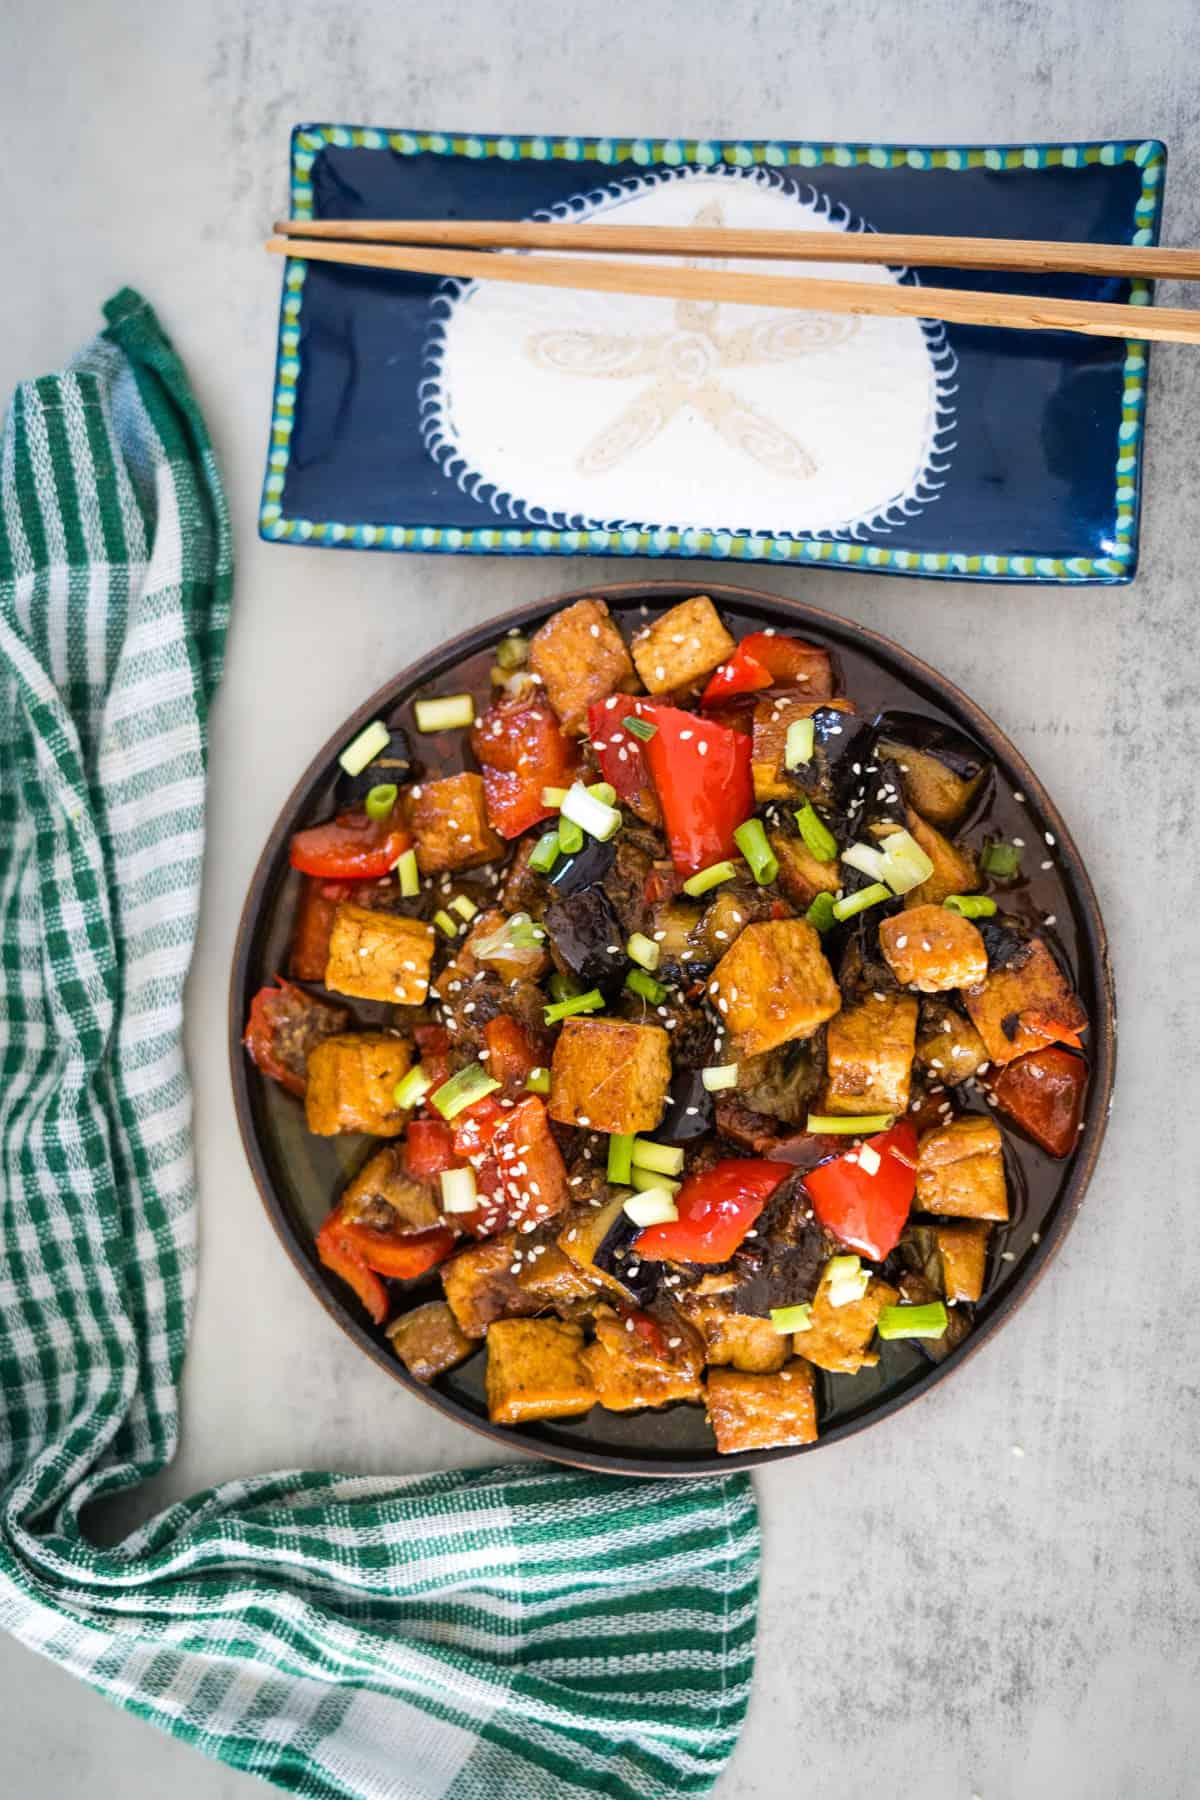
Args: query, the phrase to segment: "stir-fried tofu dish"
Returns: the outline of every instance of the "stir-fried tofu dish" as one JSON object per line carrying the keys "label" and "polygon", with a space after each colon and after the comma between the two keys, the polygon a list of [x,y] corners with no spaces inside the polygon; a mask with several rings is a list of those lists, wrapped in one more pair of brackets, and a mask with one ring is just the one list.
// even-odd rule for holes
{"label": "stir-fried tofu dish", "polygon": [[703,1408],[721,1454],[807,1444],[817,1438],[833,1384],[917,1353],[937,1362],[970,1334],[1022,1210],[1024,1161],[1069,1158],[1079,1141],[1088,1077],[1084,1012],[1052,918],[1029,903],[1027,874],[1054,866],[1050,834],[996,836],[998,770],[959,729],[935,715],[884,707],[843,679],[832,651],[769,629],[738,636],[701,594],[625,626],[596,598],[559,610],[530,637],[503,636],[470,692],[433,692],[405,705],[402,724],[374,720],[346,746],[327,785],[328,815],[292,837],[295,907],[287,968],[253,999],[244,1044],[261,1074],[283,1085],[317,1137],[347,1137],[348,1184],[333,1194],[314,1248],[418,1382],[433,1383],[480,1355],[490,1419],[505,1426],[676,1406]]}

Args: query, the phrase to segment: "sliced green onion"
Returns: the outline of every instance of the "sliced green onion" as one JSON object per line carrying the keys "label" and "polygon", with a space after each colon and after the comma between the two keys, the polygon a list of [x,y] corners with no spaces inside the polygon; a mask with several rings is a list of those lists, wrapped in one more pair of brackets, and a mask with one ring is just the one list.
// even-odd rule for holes
{"label": "sliced green onion", "polygon": [[440,1175],[442,1213],[449,1214],[462,1214],[475,1211],[478,1201],[475,1174],[471,1167],[443,1170]]}
{"label": "sliced green onion", "polygon": [[809,801],[794,814],[803,840],[810,853],[821,863],[834,861],[837,855],[837,842]]}
{"label": "sliced green onion", "polygon": [[881,1309],[877,1323],[878,1335],[885,1340],[912,1338],[941,1338],[948,1327],[948,1314],[944,1303],[940,1301],[921,1305],[900,1305],[886,1306]]}
{"label": "sliced green onion", "polygon": [[609,1182],[619,1185],[629,1185],[631,1176],[634,1134],[614,1134],[609,1137],[607,1167],[606,1175]]}
{"label": "sliced green onion", "polygon": [[1011,878],[1019,872],[1021,864],[1021,852],[1015,845],[1001,841],[993,841],[986,844],[979,858],[980,867],[987,873],[1002,878]]}
{"label": "sliced green onion", "polygon": [[879,849],[859,842],[850,845],[841,855],[841,861],[849,866],[866,875],[873,881],[878,882],[884,880],[886,869],[886,861],[883,853]]}
{"label": "sliced green onion", "polygon": [[805,916],[806,920],[819,932],[823,934],[837,922],[834,897],[831,893],[824,891],[817,894],[807,910]]}
{"label": "sliced green onion", "polygon": [[631,1170],[630,1183],[637,1191],[662,1190],[673,1195],[679,1191],[681,1183],[668,1179],[658,1172],[642,1169],[635,1164]]}
{"label": "sliced green onion", "polygon": [[460,924],[443,909],[438,909],[433,916],[433,923],[449,938],[453,939],[458,936],[460,929]]}
{"label": "sliced green onion", "polygon": [[558,830],[558,838],[559,846],[563,853],[569,855],[577,854],[583,848],[584,836],[582,828],[575,822],[562,817]]}
{"label": "sliced green onion", "polygon": [[528,658],[529,641],[519,634],[513,634],[502,639],[496,648],[495,654],[497,662],[503,670],[510,672],[522,667]]}
{"label": "sliced green onion", "polygon": [[524,950],[536,948],[544,942],[546,935],[545,928],[533,922],[527,913],[519,912],[514,914],[495,930],[470,945],[476,958],[484,959],[516,950]]}
{"label": "sliced green onion", "polygon": [[628,939],[626,947],[627,955],[644,969],[653,972],[658,966],[661,955],[661,947],[659,943],[639,932],[634,932]]}
{"label": "sliced green onion", "polygon": [[420,893],[420,873],[415,849],[409,848],[400,855],[395,866],[399,877],[401,897],[414,898]]}
{"label": "sliced green onion", "polygon": [[624,728],[640,741],[647,742],[656,734],[658,728],[655,724],[632,715],[623,718],[622,723]]}
{"label": "sliced green onion", "polygon": [[529,858],[529,867],[539,873],[548,874],[558,859],[561,847],[558,830],[550,830],[540,837]]}
{"label": "sliced green onion", "polygon": [[734,838],[758,885],[767,885],[775,881],[779,872],[778,861],[771,849],[762,823],[758,818],[752,818],[744,822],[735,829]]}
{"label": "sliced green onion", "polygon": [[527,1091],[538,1094],[549,1094],[551,1084],[549,1068],[543,1067],[537,1067],[532,1069],[526,1079],[525,1086]]}
{"label": "sliced green onion", "polygon": [[812,761],[815,745],[815,724],[812,716],[795,720],[787,728],[784,760],[785,768],[791,771]]}
{"label": "sliced green onion", "polygon": [[406,1073],[395,1085],[393,1097],[395,1106],[402,1109],[413,1109],[423,1098],[433,1084],[432,1079],[421,1064],[417,1064]]}
{"label": "sliced green onion", "polygon": [[351,776],[358,776],[390,743],[390,731],[382,721],[376,720],[366,726],[359,734],[341,753],[338,760],[344,771]]}
{"label": "sliced green onion", "polygon": [[376,822],[381,822],[390,817],[394,809],[398,795],[398,787],[393,783],[384,783],[372,787],[365,797],[364,806],[368,818]]}
{"label": "sliced green onion", "polygon": [[416,700],[414,707],[415,721],[419,731],[425,734],[474,725],[475,711],[474,701],[470,693],[450,696]]}
{"label": "sliced green onion", "polygon": [[433,1094],[431,1103],[446,1120],[451,1120],[466,1108],[498,1089],[502,1085],[477,1062],[465,1066],[454,1074]]}
{"label": "sliced green onion", "polygon": [[640,969],[634,969],[627,974],[625,984],[627,989],[655,1006],[661,1005],[667,997],[668,989],[647,972]]}
{"label": "sliced green onion", "polygon": [[862,1269],[861,1260],[856,1254],[831,1258],[826,1265],[823,1277],[827,1300],[832,1307],[839,1308],[862,1299],[867,1291],[870,1279],[869,1272]]}
{"label": "sliced green onion", "polygon": [[738,1076],[738,1064],[733,1064],[709,1066],[701,1070],[701,1079],[704,1089],[709,1092],[714,1092],[736,1088]]}
{"label": "sliced green onion", "polygon": [[[621,813],[610,803],[577,781],[567,792],[561,806],[562,818],[585,830],[598,841],[608,841],[622,825]],[[609,792],[615,797],[615,790],[608,788]]]}
{"label": "sliced green onion", "polygon": [[552,999],[557,1001],[579,995],[583,990],[574,978],[559,971],[555,971],[550,977],[547,985]]}
{"label": "sliced green onion", "polygon": [[699,897],[713,888],[733,878],[737,873],[737,866],[733,861],[725,860],[709,866],[693,875],[683,883],[683,892],[691,897]]}
{"label": "sliced green onion", "polygon": [[540,799],[542,805],[556,810],[560,809],[568,791],[561,787],[545,787],[541,790]]}
{"label": "sliced green onion", "polygon": [[809,1113],[806,1123],[806,1132],[816,1135],[872,1135],[890,1129],[894,1121],[894,1115],[878,1114],[840,1117]]}
{"label": "sliced green onion", "polygon": [[477,916],[480,908],[465,895],[459,894],[451,899],[450,906],[464,921],[469,922]]}
{"label": "sliced green onion", "polygon": [[883,863],[882,878],[897,895],[906,894],[933,875],[934,863],[908,831],[902,829],[894,832],[887,837],[882,846]]}
{"label": "sliced green onion", "polygon": [[652,1225],[675,1221],[679,1215],[673,1196],[665,1187],[654,1187],[632,1195],[624,1204],[623,1211],[632,1222],[643,1229]]}
{"label": "sliced green onion", "polygon": [[615,808],[617,798],[616,788],[604,780],[596,783],[588,784],[586,792],[601,803]]}
{"label": "sliced green onion", "polygon": [[808,1331],[812,1329],[811,1318],[811,1302],[780,1308],[772,1308],[769,1315],[771,1324],[775,1331],[781,1335]]}
{"label": "sliced green onion", "polygon": [[605,1004],[604,997],[598,989],[592,989],[586,993],[569,997],[544,1008],[544,1021],[546,1025],[551,1025],[567,1018],[580,1014],[590,1013],[602,1010]]}
{"label": "sliced green onion", "polygon": [[950,895],[942,902],[945,908],[962,917],[969,919],[993,916],[997,911],[997,902],[990,897],[979,895]]}
{"label": "sliced green onion", "polygon": [[645,1169],[670,1177],[677,1176],[683,1169],[685,1157],[684,1148],[661,1144],[635,1136],[632,1149],[632,1164],[634,1169]]}
{"label": "sliced green onion", "polygon": [[843,921],[873,906],[894,898],[890,889],[881,883],[875,883],[856,892],[848,894],[833,902],[832,909],[834,918],[839,921]]}

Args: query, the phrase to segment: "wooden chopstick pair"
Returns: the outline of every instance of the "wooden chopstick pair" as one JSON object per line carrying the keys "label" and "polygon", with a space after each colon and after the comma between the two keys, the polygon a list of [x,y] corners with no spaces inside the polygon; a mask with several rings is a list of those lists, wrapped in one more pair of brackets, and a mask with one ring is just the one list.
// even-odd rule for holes
{"label": "wooden chopstick pair", "polygon": [[[779,309],[940,319],[956,323],[1030,330],[1064,330],[1106,337],[1200,344],[1200,311],[950,289],[739,272],[675,262],[654,264],[654,256],[933,266],[1043,274],[1053,272],[1129,278],[1200,280],[1200,250],[1044,241],[726,228],[490,221],[313,221],[279,221],[266,249],[293,258],[562,289],[632,294],[686,301],[735,302]],[[568,255],[497,255],[499,251],[572,252]],[[644,259],[632,262],[602,260],[605,252]]]}

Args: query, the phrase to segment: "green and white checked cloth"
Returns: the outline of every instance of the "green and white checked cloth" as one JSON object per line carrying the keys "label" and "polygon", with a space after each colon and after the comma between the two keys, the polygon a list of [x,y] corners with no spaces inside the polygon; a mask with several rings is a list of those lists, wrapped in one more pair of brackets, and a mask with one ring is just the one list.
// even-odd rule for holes
{"label": "green and white checked cloth", "polygon": [[753,1499],[745,1478],[684,1483],[608,1481],[530,1465],[396,1480],[293,1472],[220,1486],[172,1507],[111,1550],[88,1539],[85,1505],[143,1481],[170,1461],[178,1440],[178,1391],[195,1281],[196,1208],[188,1084],[180,1047],[182,991],[195,933],[202,850],[207,707],[220,673],[231,583],[230,527],[209,443],[179,362],[145,302],[126,291],[107,308],[108,328],[65,372],[21,387],[7,416],[0,484],[0,1625],[129,1709],[222,1759],[303,1795],[391,1800],[492,1800],[706,1793],[728,1758],[745,1711],[753,1659],[759,1545]]}

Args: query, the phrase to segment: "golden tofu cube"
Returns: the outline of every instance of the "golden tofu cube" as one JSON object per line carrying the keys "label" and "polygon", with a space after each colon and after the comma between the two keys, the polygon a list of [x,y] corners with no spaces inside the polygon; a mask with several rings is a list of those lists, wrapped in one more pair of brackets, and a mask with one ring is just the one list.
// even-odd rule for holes
{"label": "golden tofu cube", "polygon": [[488,824],[482,776],[467,772],[419,784],[409,790],[405,804],[407,821],[415,839],[418,867],[425,874],[475,867],[504,856],[506,846]]}
{"label": "golden tofu cube", "polygon": [[720,1454],[811,1443],[818,1438],[813,1370],[803,1361],[794,1360],[776,1372],[767,1374],[744,1373],[730,1368],[715,1368],[708,1375],[705,1393],[707,1412]]}
{"label": "golden tofu cube", "polygon": [[[809,783],[801,778],[805,771],[794,774],[786,769],[785,755],[788,730],[794,722],[813,717],[814,713],[834,711],[852,715],[856,709],[852,703],[844,699],[808,698],[784,692],[761,699],[756,703],[753,719],[752,753],[752,776],[756,801],[760,804],[772,799],[794,798],[801,790],[808,791]],[[815,797],[823,801],[832,797],[819,788]]]}
{"label": "golden tofu cube", "polygon": [[512,1268],[517,1235],[509,1231],[472,1245],[456,1253],[440,1270],[446,1300],[459,1326],[466,1336],[473,1339],[484,1338],[493,1322],[503,1318],[534,1314],[545,1305],[541,1297],[524,1293]]}
{"label": "golden tofu cube", "polygon": [[486,1395],[491,1422],[514,1425],[536,1420],[576,1416],[588,1412],[596,1401],[592,1378],[584,1358],[582,1327],[555,1319],[498,1319],[487,1333]]}
{"label": "golden tofu cube", "polygon": [[812,1305],[809,1330],[794,1334],[793,1345],[795,1352],[807,1361],[831,1372],[852,1374],[864,1367],[873,1367],[879,1362],[878,1354],[869,1350],[882,1308],[897,1303],[899,1290],[873,1276],[862,1298],[834,1307],[829,1301],[829,1276],[825,1272]]}
{"label": "golden tofu cube", "polygon": [[897,764],[906,798],[909,804],[925,821],[937,828],[951,828],[959,822],[984,780],[983,767],[975,775],[959,775],[937,756],[884,737],[877,745],[877,755],[891,759]]}
{"label": "golden tofu cube", "polygon": [[934,1237],[942,1260],[943,1286],[946,1298],[958,1302],[975,1302],[980,1299],[984,1285],[990,1225],[986,1222],[939,1225],[934,1230]]}
{"label": "golden tofu cube", "polygon": [[1001,1222],[1009,1217],[1000,1130],[991,1119],[969,1114],[924,1134],[919,1144],[915,1207],[926,1212]]}
{"label": "golden tofu cube", "polygon": [[432,1189],[412,1178],[405,1170],[403,1146],[392,1142],[376,1152],[344,1190],[341,1203],[343,1215],[353,1222],[377,1229],[422,1230],[437,1224],[441,1215]]}
{"label": "golden tofu cube", "polygon": [[654,1343],[643,1337],[609,1307],[599,1307],[595,1315],[596,1341],[584,1352],[600,1404],[613,1411],[628,1411],[680,1402],[699,1403],[702,1399],[703,1344],[698,1333],[682,1319],[675,1316],[668,1325],[660,1323],[660,1336]]}
{"label": "golden tofu cube", "polygon": [[412,1048],[410,1040],[382,1032],[359,1032],[334,1035],[314,1045],[309,1054],[306,1111],[308,1129],[318,1136],[360,1132],[381,1137],[393,1137],[402,1133],[410,1113],[394,1104],[394,1088],[412,1065]]}
{"label": "golden tofu cube", "polygon": [[668,1034],[662,1028],[612,1019],[576,1017],[566,1019],[553,1051],[548,1111],[553,1120],[609,1133],[625,1134],[654,1130],[662,1117],[670,1081],[671,1069]]}
{"label": "golden tofu cube", "polygon": [[826,1039],[827,1085],[822,1109],[833,1115],[903,1114],[908,1108],[919,1010],[918,1002],[910,995],[868,995],[863,1001],[838,1013],[829,1023]]}
{"label": "golden tofu cube", "polygon": [[782,1367],[787,1358],[789,1345],[787,1336],[776,1331],[769,1318],[740,1314],[733,1311],[727,1299],[719,1295],[687,1294],[678,1302],[685,1315],[699,1330],[704,1341],[706,1362],[712,1366],[729,1366],[746,1373],[773,1373]]}
{"label": "golden tofu cube", "polygon": [[543,1305],[568,1310],[592,1299],[601,1289],[600,1281],[590,1276],[555,1243],[537,1245],[536,1254],[524,1258],[516,1282],[521,1292],[535,1298]]}
{"label": "golden tofu cube", "polygon": [[532,671],[541,678],[547,698],[568,736],[582,736],[586,733],[588,707],[617,691],[633,691],[636,685],[633,664],[619,629],[603,601],[587,598],[554,614],[531,638],[528,661]]}
{"label": "golden tofu cube", "polygon": [[709,989],[739,1056],[751,1056],[772,1049],[782,1042],[810,1037],[841,1008],[841,993],[822,950],[819,933],[804,919],[755,922],[745,928],[715,969]]}
{"label": "golden tofu cube", "polygon": [[879,924],[879,941],[885,959],[899,983],[927,994],[975,986],[987,979],[988,954],[982,936],[973,923],[939,905],[921,905],[885,919]]}
{"label": "golden tofu cube", "polygon": [[1050,1032],[1032,1030],[1026,1018],[1038,1018],[1045,1026],[1075,1034],[1087,1024],[1087,1015],[1044,940],[1035,937],[1020,961],[990,974],[976,990],[964,994],[964,1003],[993,1063],[1003,1065],[1032,1050],[1045,1048]]}
{"label": "golden tofu cube", "polygon": [[634,635],[632,646],[634,664],[645,687],[651,695],[660,695],[686,688],[704,679],[734,652],[736,642],[723,624],[710,598],[698,595],[675,606]]}
{"label": "golden tofu cube", "polygon": [[779,864],[778,885],[781,892],[796,906],[807,909],[819,893],[825,892],[836,895],[842,885],[838,862],[822,863],[809,851],[802,838],[790,835],[779,829],[767,831],[769,845]]}
{"label": "golden tofu cube", "polygon": [[348,902],[336,907],[324,980],[326,988],[351,997],[408,1006],[422,1005],[427,996],[435,937],[434,927],[422,921],[374,911]]}
{"label": "golden tofu cube", "polygon": [[952,1006],[940,1006],[934,1011],[923,1008],[916,1052],[916,1063],[946,1086],[955,1086],[976,1073],[989,1059],[982,1039],[972,1023]]}
{"label": "golden tofu cube", "polygon": [[401,1315],[388,1329],[388,1336],[398,1356],[415,1379],[425,1384],[431,1383],[437,1376],[456,1366],[475,1352],[478,1345],[462,1332],[449,1307],[444,1301],[432,1301]]}

